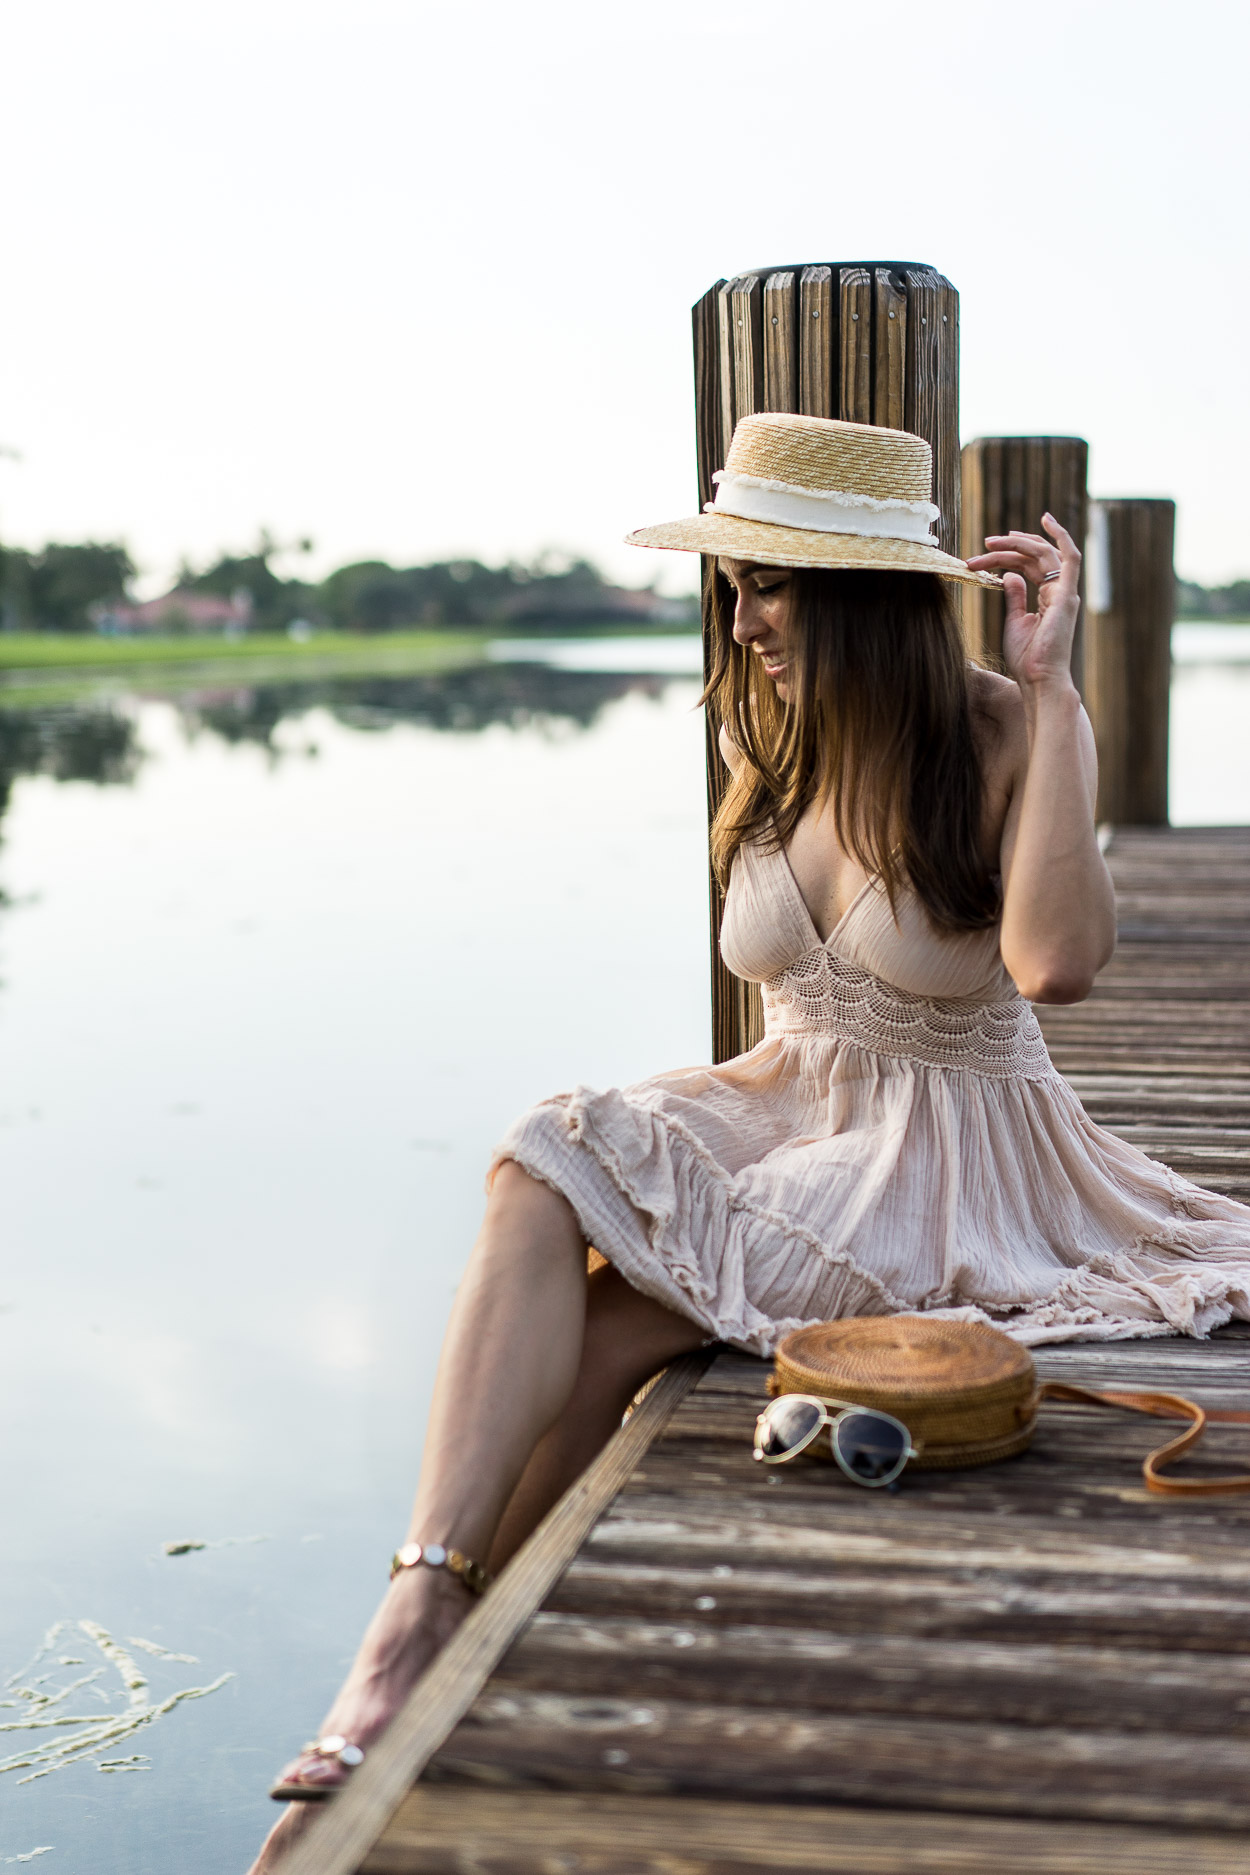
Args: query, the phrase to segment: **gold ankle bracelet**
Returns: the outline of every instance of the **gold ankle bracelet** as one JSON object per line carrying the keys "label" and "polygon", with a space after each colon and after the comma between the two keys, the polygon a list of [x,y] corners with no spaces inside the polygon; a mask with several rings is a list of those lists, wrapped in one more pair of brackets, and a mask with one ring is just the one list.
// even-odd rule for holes
{"label": "gold ankle bracelet", "polygon": [[470,1559],[458,1550],[435,1543],[424,1544],[409,1542],[400,1547],[393,1555],[390,1574],[392,1579],[403,1570],[413,1568],[422,1563],[434,1568],[445,1568],[461,1580],[474,1595],[482,1595],[493,1579],[482,1565]]}

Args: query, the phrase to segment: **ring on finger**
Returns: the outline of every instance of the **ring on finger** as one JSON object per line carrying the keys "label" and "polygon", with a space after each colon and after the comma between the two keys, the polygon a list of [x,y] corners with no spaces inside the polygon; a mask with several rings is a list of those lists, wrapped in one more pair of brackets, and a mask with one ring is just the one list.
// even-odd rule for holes
{"label": "ring on finger", "polygon": [[1056,568],[1041,576],[1037,583],[1039,586],[1059,578],[1062,570],[1061,568]]}

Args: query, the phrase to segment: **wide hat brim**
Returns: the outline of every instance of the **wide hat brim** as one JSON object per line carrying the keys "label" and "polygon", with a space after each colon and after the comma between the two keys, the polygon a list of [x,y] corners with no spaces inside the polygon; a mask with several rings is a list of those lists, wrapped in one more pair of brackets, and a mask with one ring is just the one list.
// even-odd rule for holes
{"label": "wide hat brim", "polygon": [[645,527],[626,536],[627,544],[649,548],[697,552],[713,557],[724,556],[764,565],[851,570],[884,570],[931,573],[950,580],[1000,589],[1002,578],[990,573],[971,570],[961,559],[921,542],[792,528],[781,524],[751,520],[725,512],[710,512],[686,519]]}

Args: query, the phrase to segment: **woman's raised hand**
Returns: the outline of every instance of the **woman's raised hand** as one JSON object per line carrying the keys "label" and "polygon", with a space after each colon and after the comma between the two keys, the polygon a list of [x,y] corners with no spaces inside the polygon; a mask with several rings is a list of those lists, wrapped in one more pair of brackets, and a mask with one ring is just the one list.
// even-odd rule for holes
{"label": "woman's raised hand", "polygon": [[[1002,654],[1008,674],[1023,687],[1071,680],[1071,652],[1079,608],[1078,585],[1081,555],[1068,532],[1047,512],[1041,522],[1051,539],[1018,531],[986,538],[986,552],[967,561],[972,570],[1003,571],[1006,603]],[[1038,588],[1037,611],[1026,611],[1027,580]]]}

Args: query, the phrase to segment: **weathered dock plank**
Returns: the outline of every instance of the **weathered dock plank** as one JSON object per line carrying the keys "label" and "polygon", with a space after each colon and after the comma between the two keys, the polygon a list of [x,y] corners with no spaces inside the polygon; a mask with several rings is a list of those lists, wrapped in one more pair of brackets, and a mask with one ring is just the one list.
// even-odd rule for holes
{"label": "weathered dock plank", "polygon": [[898,1813],[834,1806],[735,1802],[594,1793],[506,1793],[421,1786],[413,1791],[360,1869],[366,1875],[551,1875],[576,1870],[582,1875],[742,1875],[746,1871],[786,1871],[788,1875],[1169,1875],[1244,1875],[1245,1842],[1216,1833],[1059,1822],[1037,1826],[1003,1818]]}
{"label": "weathered dock plank", "polygon": [[1143,1648],[1032,1643],[1004,1644],[976,1636],[956,1641],[743,1623],[708,1631],[648,1619],[542,1611],[511,1650],[491,1682],[499,1693],[532,1692],[560,1685],[565,1697],[598,1697],[609,1680],[614,1702],[685,1699],[709,1707],[750,1704],[756,1711],[796,1708],[812,1713],[891,1715],[902,1709],[914,1717],[980,1721],[989,1710],[1006,1723],[1250,1738],[1250,1656],[1213,1660],[1210,1654]]}
{"label": "weathered dock plank", "polygon": [[[292,1875],[546,1875],[556,1869],[623,1875],[726,1875],[753,1869],[872,1875],[1231,1875],[1250,1855],[1250,1497],[1185,1501],[1150,1496],[1139,1466],[1162,1432],[1156,1422],[1087,1406],[1047,1405],[1035,1445],[1018,1459],[978,1471],[910,1474],[897,1494],[855,1491],[829,1466],[767,1471],[751,1462],[750,1430],[764,1396],[767,1364],[727,1350],[671,1385],[649,1431],[631,1419],[629,1460],[559,1561],[533,1570],[528,1608],[518,1592],[491,1645],[453,1642],[388,1737],[310,1836]],[[1123,910],[1121,949],[1088,1004],[1041,1012],[1052,1052],[1098,1121],[1199,1182],[1250,1200],[1250,828],[1117,833],[1108,851]],[[1204,1343],[1178,1338],[1040,1349],[1042,1375],[1089,1385],[1181,1390],[1211,1406],[1250,1412],[1250,1327],[1232,1326]],[[1193,1471],[1244,1470],[1250,1426],[1212,1426]],[[474,1620],[509,1590],[510,1570]]]}

